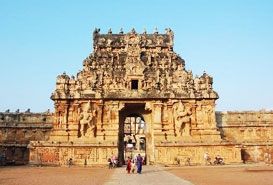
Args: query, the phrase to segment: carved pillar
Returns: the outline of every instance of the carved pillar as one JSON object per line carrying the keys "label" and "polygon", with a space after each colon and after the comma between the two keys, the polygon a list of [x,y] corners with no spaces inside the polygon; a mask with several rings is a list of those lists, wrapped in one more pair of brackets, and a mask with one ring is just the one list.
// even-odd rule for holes
{"label": "carved pillar", "polygon": [[195,108],[196,112],[196,128],[197,126],[200,130],[200,128],[204,128],[203,114],[202,111],[202,104],[199,100],[196,105],[196,110]]}
{"label": "carved pillar", "polygon": [[153,113],[152,111],[153,128],[156,134],[157,133],[161,133],[162,131],[162,108],[163,104],[160,102],[156,102],[155,104],[154,102]]}
{"label": "carved pillar", "polygon": [[152,122],[150,128],[150,138],[147,138],[147,156],[149,160],[150,163],[154,163],[155,161],[155,140],[157,136],[162,135],[162,106],[163,106],[162,102],[158,101],[153,104],[152,117]]}
{"label": "carved pillar", "polygon": [[77,138],[78,132],[79,115],[78,114],[79,104],[78,102],[74,102],[71,107],[70,109],[69,124],[67,130],[68,128],[69,133],[71,138],[69,139],[76,138]]}
{"label": "carved pillar", "polygon": [[119,111],[124,108],[125,104],[121,102],[120,102],[114,106],[118,107],[117,108],[115,114],[113,114],[117,117],[114,117],[114,120],[116,125],[118,129],[118,135],[117,137],[118,141],[117,146],[118,144],[118,154],[119,164],[120,166],[123,165],[124,157],[124,123],[123,125],[124,118],[122,117],[120,117]]}
{"label": "carved pillar", "polygon": [[119,111],[125,106],[123,105],[118,102],[114,102],[113,101],[112,106],[110,117],[112,125],[111,124],[112,129],[118,130],[119,126]]}
{"label": "carved pillar", "polygon": [[168,120],[168,126],[170,130],[171,131],[169,132],[174,134],[175,130],[174,129],[174,124],[173,119],[174,121],[173,114],[173,104],[170,100],[167,104],[167,108]]}
{"label": "carved pillar", "polygon": [[70,139],[70,135],[69,124],[71,120],[70,120],[72,115],[71,112],[70,108],[70,104],[66,102],[64,106],[65,113],[64,116],[65,123],[65,127],[63,127],[63,128],[66,133],[66,140],[69,141]]}
{"label": "carved pillar", "polygon": [[63,106],[64,110],[64,116],[63,114],[64,122],[63,127],[61,128],[66,129],[68,128],[68,124],[69,112],[69,104],[65,102]]}
{"label": "carved pillar", "polygon": [[196,104],[192,104],[191,110],[192,108],[191,123],[190,130],[190,134],[192,137],[195,133],[196,128],[197,129],[196,111],[197,105]]}
{"label": "carved pillar", "polygon": [[168,127],[168,121],[169,117],[167,104],[165,102],[163,105],[162,115],[163,113],[162,120],[162,131],[164,132],[169,130]]}
{"label": "carved pillar", "polygon": [[97,104],[97,113],[96,124],[98,135],[102,135],[102,131],[103,129],[102,130],[103,125],[102,127],[103,121],[103,106],[104,108],[103,104],[104,105],[102,101],[99,101]]}

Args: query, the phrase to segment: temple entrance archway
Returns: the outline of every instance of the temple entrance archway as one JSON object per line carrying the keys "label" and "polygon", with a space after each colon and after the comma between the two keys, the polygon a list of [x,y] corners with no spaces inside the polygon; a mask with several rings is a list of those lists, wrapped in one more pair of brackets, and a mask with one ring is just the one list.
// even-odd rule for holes
{"label": "temple entrance archway", "polygon": [[146,141],[145,132],[146,124],[143,117],[141,115],[135,114],[131,114],[126,117],[124,121],[124,155],[125,161],[128,157],[132,158],[136,158],[137,154],[141,154],[142,156],[146,156]]}
{"label": "temple entrance archway", "polygon": [[119,113],[119,129],[118,152],[118,158],[120,162],[120,165],[123,165],[128,157],[134,158],[137,154],[141,154],[145,160],[146,162],[147,150],[147,145],[149,141],[149,139],[151,139],[146,137],[149,132],[147,128],[147,123],[145,118],[149,119],[148,118],[151,112],[152,111],[146,111],[145,108],[145,103],[126,103],[124,107]]}

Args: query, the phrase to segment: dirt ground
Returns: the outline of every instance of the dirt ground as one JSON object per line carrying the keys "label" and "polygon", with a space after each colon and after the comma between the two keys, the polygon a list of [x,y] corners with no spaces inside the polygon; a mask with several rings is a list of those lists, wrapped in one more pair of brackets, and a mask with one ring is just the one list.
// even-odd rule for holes
{"label": "dirt ground", "polygon": [[0,167],[0,185],[62,185],[60,184],[67,185],[100,185],[104,183],[108,179],[109,179],[113,171],[106,168],[104,168],[74,167],[69,168],[67,167],[36,167],[20,166],[15,167]]}
{"label": "dirt ground", "polygon": [[191,167],[171,168],[165,169],[169,172],[186,180],[190,181],[196,185],[273,185],[273,166],[267,166],[262,166],[224,166],[202,167]]}
{"label": "dirt ground", "polygon": [[[70,185],[102,185],[112,176],[113,171],[106,168],[102,168],[95,167],[91,168],[87,167],[86,168],[82,167],[40,167],[19,166],[15,167],[0,167],[0,185],[57,185],[61,184]],[[191,167],[171,167],[165,168],[165,170],[193,183],[196,185],[273,185],[273,166],[267,166],[263,165],[255,166],[246,165],[244,166],[231,166],[225,165],[227,166]]]}

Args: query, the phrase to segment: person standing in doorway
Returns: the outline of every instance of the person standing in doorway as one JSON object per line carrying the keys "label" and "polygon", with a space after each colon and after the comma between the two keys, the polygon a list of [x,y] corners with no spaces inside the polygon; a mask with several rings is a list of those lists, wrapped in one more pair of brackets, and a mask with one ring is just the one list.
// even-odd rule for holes
{"label": "person standing in doorway", "polygon": [[138,153],[137,160],[137,173],[140,174],[141,174],[142,170],[143,159],[141,155],[139,154]]}

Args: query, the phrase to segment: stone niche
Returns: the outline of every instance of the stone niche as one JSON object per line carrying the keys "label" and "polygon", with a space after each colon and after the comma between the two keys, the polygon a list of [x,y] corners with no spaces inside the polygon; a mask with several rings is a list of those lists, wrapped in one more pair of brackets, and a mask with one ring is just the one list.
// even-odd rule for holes
{"label": "stone niche", "polygon": [[57,77],[56,88],[51,97],[54,102],[55,108],[53,127],[48,140],[37,142],[33,141],[29,144],[31,164],[65,165],[71,157],[75,165],[107,164],[107,158],[114,155],[119,159],[120,165],[124,163],[124,159],[128,156],[132,157],[138,153],[144,156],[146,164],[162,163],[175,164],[177,158],[191,154],[196,157],[192,159],[195,164],[200,164],[204,151],[209,151],[213,155],[219,152],[227,157],[227,161],[238,162],[240,153],[236,144],[221,140],[220,130],[216,127],[215,108],[215,102],[219,97],[213,89],[213,78],[205,72],[200,76],[193,77],[192,72],[185,69],[185,61],[173,51],[173,42],[174,34],[171,29],[166,29],[166,33],[137,33],[134,29],[128,33],[113,34],[111,30],[106,34],[101,34],[98,28],[94,30],[93,37],[93,51],[83,62],[83,69],[74,76],[68,76],[65,72]]}

